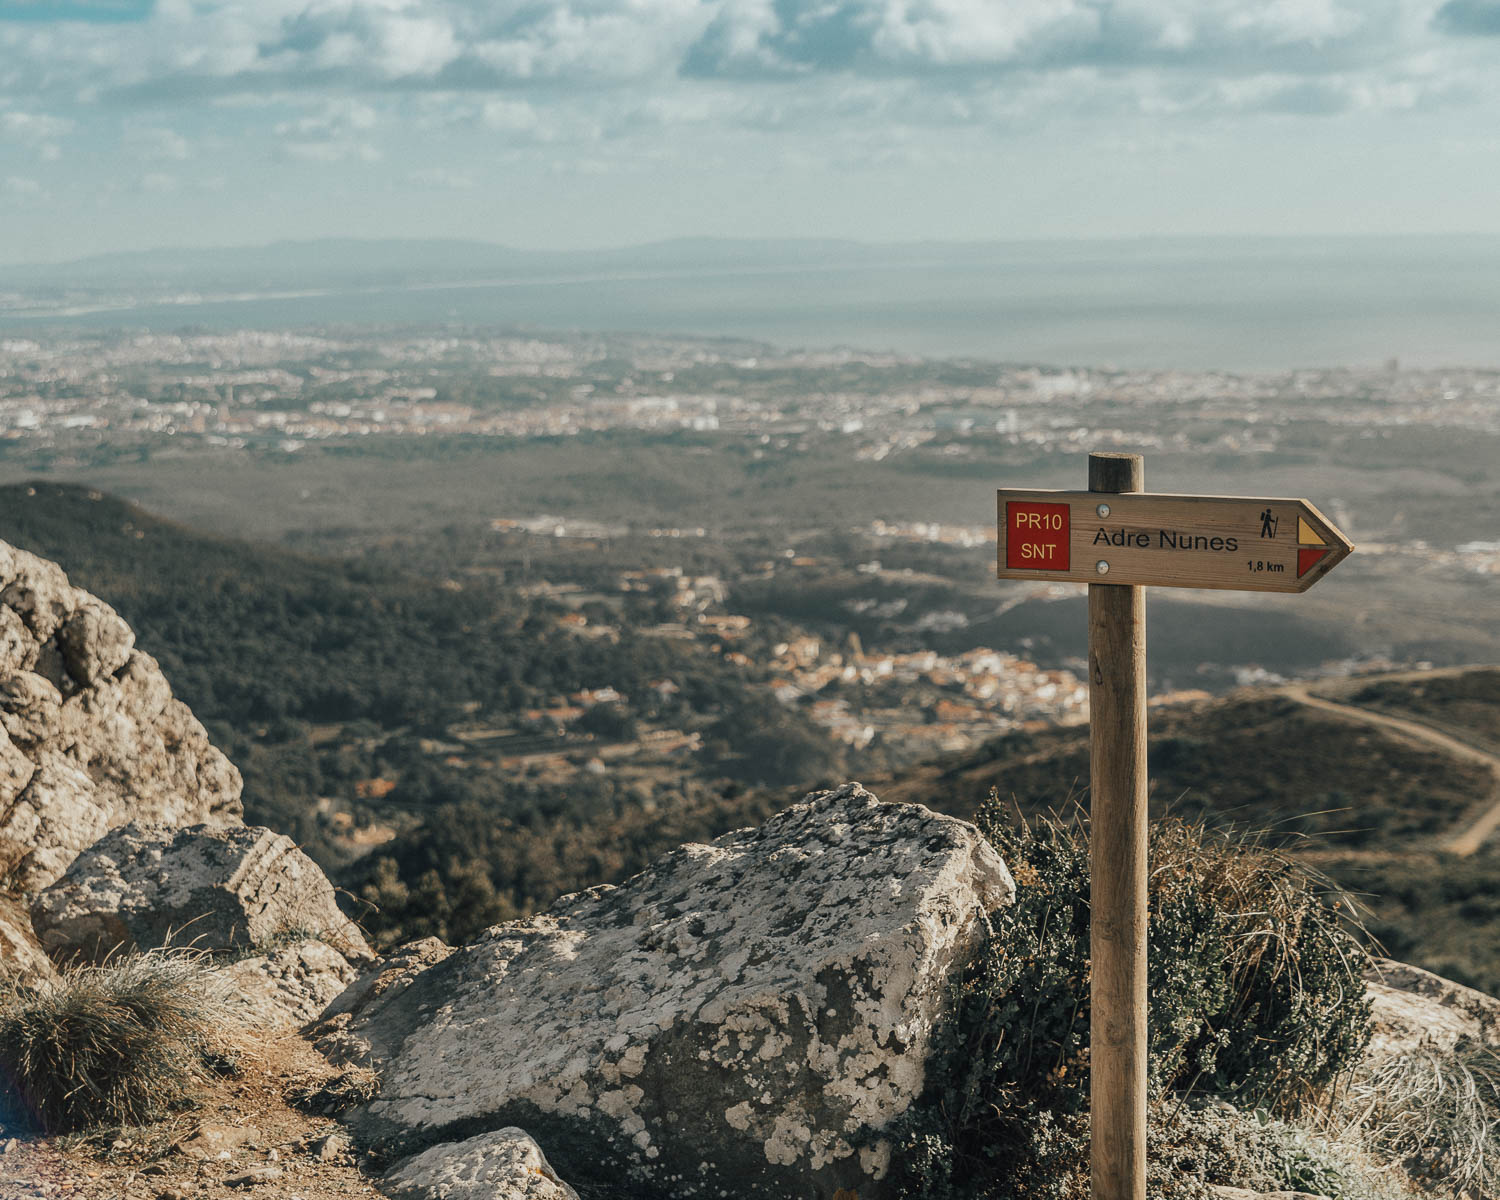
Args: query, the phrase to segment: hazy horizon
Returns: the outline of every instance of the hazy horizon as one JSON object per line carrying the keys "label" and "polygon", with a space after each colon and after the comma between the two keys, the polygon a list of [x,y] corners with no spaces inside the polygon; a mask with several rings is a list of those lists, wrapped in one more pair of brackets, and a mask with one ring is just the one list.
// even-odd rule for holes
{"label": "hazy horizon", "polygon": [[332,234],[281,237],[258,240],[147,245],[46,259],[19,259],[0,261],[0,270],[66,266],[114,260],[259,251],[279,248],[341,245],[386,246],[481,247],[529,257],[578,257],[693,245],[743,247],[763,245],[808,245],[883,250],[1043,247],[1121,246],[1148,243],[1311,243],[1400,242],[1404,241],[1449,242],[1500,241],[1500,230],[1398,231],[1374,233],[1348,232],[1151,232],[1062,236],[1045,235],[983,238],[868,238],[828,235],[743,236],[686,234],[652,239],[569,246],[524,246],[492,238],[412,234],[381,237]]}
{"label": "hazy horizon", "polygon": [[62,267],[16,268],[0,276],[14,290],[0,301],[0,330],[15,336],[50,326],[66,329],[233,330],[372,325],[476,326],[747,338],[786,348],[829,348],[1068,366],[1257,370],[1384,365],[1393,357],[1410,366],[1500,368],[1500,238],[1114,239],[876,246],[852,242],[683,240],[620,250],[541,253],[465,242],[304,242],[249,249],[115,256]]}

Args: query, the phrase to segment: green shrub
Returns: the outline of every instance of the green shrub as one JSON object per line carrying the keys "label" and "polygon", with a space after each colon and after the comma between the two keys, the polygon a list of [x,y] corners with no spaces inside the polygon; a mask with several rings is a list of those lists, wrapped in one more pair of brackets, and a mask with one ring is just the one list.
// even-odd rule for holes
{"label": "green shrub", "polygon": [[67,968],[57,979],[25,987],[13,982],[0,990],[0,1080],[10,1105],[20,1107],[43,1132],[63,1132],[101,1125],[147,1124],[191,1099],[203,1077],[204,1055],[212,1050],[220,1009],[211,996],[208,973],[198,954],[154,951],[117,959],[104,965]]}
{"label": "green shrub", "polygon": [[[1203,1179],[1180,1166],[1196,1152],[1191,1129],[1168,1117],[1181,1105],[1173,1096],[1196,1088],[1287,1114],[1298,1112],[1356,1062],[1369,1038],[1369,1010],[1361,976],[1366,956],[1344,926],[1338,907],[1299,866],[1261,844],[1208,831],[1204,827],[1167,819],[1153,825],[1150,837],[1149,1011],[1152,1195],[1187,1198],[1203,1195]],[[909,1195],[927,1200],[1068,1200],[1088,1194],[1087,1148],[1089,992],[1089,853],[1087,821],[1045,820],[1029,826],[1009,823],[993,794],[978,822],[1017,878],[1016,902],[991,914],[988,943],[962,976],[938,1041],[927,1093],[906,1119],[897,1161]]]}

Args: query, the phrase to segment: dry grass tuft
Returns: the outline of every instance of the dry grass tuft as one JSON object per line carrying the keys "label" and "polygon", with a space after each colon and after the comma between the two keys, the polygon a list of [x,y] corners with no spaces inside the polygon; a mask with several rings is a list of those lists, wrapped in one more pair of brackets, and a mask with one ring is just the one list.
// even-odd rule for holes
{"label": "dry grass tuft", "polygon": [[104,964],[69,967],[55,980],[32,985],[0,984],[0,1076],[10,1097],[43,1132],[59,1133],[99,1126],[141,1125],[156,1120],[192,1099],[204,1077],[205,1055],[211,1052],[223,1020],[202,955],[180,951],[153,951],[125,956]]}
{"label": "dry grass tuft", "polygon": [[1463,1046],[1453,1051],[1420,1050],[1388,1059],[1360,1072],[1350,1086],[1343,1107],[1369,1146],[1392,1160],[1403,1162],[1413,1179],[1436,1194],[1479,1197],[1500,1195],[1500,1054],[1487,1047]]}

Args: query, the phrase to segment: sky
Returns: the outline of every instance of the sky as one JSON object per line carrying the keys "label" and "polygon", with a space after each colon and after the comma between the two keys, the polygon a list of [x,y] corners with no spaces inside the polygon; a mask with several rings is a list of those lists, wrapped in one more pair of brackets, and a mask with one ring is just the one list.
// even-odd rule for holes
{"label": "sky", "polygon": [[1500,233],[1500,0],[63,0],[0,0],[0,262],[47,262],[116,250],[226,245],[333,236],[474,238],[525,248],[577,249],[685,236],[834,237],[888,241],[1251,234]]}

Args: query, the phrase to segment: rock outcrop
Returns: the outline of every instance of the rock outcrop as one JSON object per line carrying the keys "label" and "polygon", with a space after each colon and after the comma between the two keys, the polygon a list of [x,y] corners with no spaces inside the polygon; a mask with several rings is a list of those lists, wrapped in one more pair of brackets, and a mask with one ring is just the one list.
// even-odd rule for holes
{"label": "rock outcrop", "polygon": [[427,937],[409,942],[372,964],[348,987],[329,1002],[306,1032],[320,1051],[332,1061],[345,1065],[370,1068],[373,1061],[370,1044],[350,1027],[358,1019],[363,1024],[363,1018],[377,1001],[387,1007],[425,971],[453,953],[453,949],[436,937]]}
{"label": "rock outcrop", "polygon": [[949,1003],[949,970],[982,940],[987,912],[1011,900],[1015,889],[1005,865],[972,826],[918,806],[882,804],[856,784],[789,808],[760,827],[678,849],[621,887],[601,887],[566,898],[543,917],[499,926],[396,987],[372,988],[347,1013],[338,1040],[381,1072],[381,1092],[351,1118],[361,1139],[389,1157],[517,1124],[534,1136],[574,1186],[607,1180],[640,1196],[832,1197],[842,1190],[873,1200],[889,1196],[887,1127],[922,1091],[933,1026]]}
{"label": "rock outcrop", "polygon": [[1365,1058],[1370,1061],[1421,1050],[1450,1051],[1461,1043],[1485,1044],[1500,1050],[1500,1000],[1417,967],[1385,959],[1375,959],[1367,975],[1367,991],[1374,1005],[1372,1014],[1373,1036]]}
{"label": "rock outcrop", "polygon": [[28,917],[21,907],[7,898],[0,896],[0,978],[11,976],[30,981],[50,979],[56,976],[55,968],[35,940]]}
{"label": "rock outcrop", "polygon": [[459,1142],[437,1145],[400,1165],[384,1177],[382,1189],[396,1200],[579,1200],[577,1193],[559,1178],[536,1143],[521,1129],[508,1127]]}
{"label": "rock outcrop", "polygon": [[359,969],[334,947],[323,941],[310,939],[236,961],[218,969],[226,1011],[249,1027],[263,1029],[300,1028],[314,1019],[359,976]]}
{"label": "rock outcrop", "polygon": [[361,933],[337,906],[334,889],[319,867],[286,836],[261,827],[200,825],[178,830],[147,828],[131,823],[111,831],[77,857],[62,878],[36,896],[31,908],[32,923],[41,945],[54,960],[100,960],[114,951],[187,944],[213,953],[284,947],[289,941],[321,940],[345,956],[363,961],[373,957]]}
{"label": "rock outcrop", "polygon": [[112,828],[131,820],[175,826],[239,821],[240,774],[210,742],[200,722],[173,696],[154,659],[134,648],[134,633],[107,604],[71,585],[59,566],[0,542],[0,873],[15,889],[38,889],[56,880],[80,852]]}

